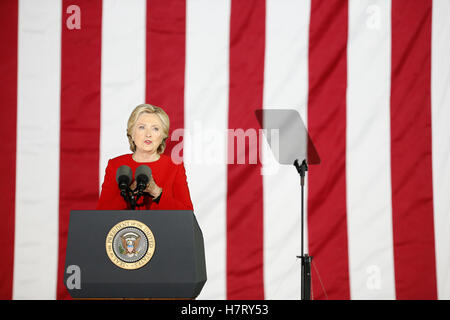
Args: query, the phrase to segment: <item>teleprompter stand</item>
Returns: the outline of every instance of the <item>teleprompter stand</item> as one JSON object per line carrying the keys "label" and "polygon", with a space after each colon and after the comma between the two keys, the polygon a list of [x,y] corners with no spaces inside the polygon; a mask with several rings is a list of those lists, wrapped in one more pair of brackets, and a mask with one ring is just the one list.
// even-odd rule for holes
{"label": "teleprompter stand", "polygon": [[301,186],[301,256],[296,257],[301,259],[301,300],[311,300],[311,267],[312,257],[305,253],[304,252],[304,184],[305,174],[308,169],[306,158],[300,165],[297,159],[294,162],[294,166],[295,166],[300,176]]}
{"label": "teleprompter stand", "polygon": [[296,257],[301,259],[301,300],[311,300],[311,269],[312,257],[305,253],[304,246],[304,188],[306,171],[308,171],[308,164],[312,165],[320,163],[320,159],[309,135],[299,113],[294,109],[280,109],[282,108],[270,109],[266,108],[264,109],[256,110],[255,114],[275,158],[280,164],[289,165],[294,164],[300,177],[301,193],[301,255]]}

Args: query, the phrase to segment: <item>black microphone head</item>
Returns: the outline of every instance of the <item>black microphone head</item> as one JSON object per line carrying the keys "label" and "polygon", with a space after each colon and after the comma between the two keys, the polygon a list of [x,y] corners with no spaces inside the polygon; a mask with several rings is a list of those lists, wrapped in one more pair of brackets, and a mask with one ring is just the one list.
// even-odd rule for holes
{"label": "black microphone head", "polygon": [[141,165],[136,169],[135,174],[135,178],[139,189],[144,190],[146,186],[150,180],[152,173],[151,168],[146,165]]}
{"label": "black microphone head", "polygon": [[120,189],[126,188],[127,187],[131,184],[132,178],[132,171],[130,167],[125,165],[123,165],[119,167],[116,172],[116,180],[118,184]]}

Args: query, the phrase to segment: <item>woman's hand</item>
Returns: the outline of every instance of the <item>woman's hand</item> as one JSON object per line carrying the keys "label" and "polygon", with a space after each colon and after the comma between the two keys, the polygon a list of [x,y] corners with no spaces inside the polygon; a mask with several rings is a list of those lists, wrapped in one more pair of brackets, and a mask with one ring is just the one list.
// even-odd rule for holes
{"label": "woman's hand", "polygon": [[[162,188],[157,185],[152,176],[144,191],[145,192],[149,193],[153,198],[157,198],[162,192]],[[134,190],[136,189],[137,184],[136,180],[135,182],[134,180],[130,186],[131,189]]]}
{"label": "woman's hand", "polygon": [[144,192],[148,192],[153,198],[157,198],[162,192],[162,188],[159,187],[154,180],[152,176]]}

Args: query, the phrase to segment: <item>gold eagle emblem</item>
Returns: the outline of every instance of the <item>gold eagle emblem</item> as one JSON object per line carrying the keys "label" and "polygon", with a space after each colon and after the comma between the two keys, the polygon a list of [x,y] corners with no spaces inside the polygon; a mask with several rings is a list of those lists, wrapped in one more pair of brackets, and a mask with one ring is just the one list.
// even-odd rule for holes
{"label": "gold eagle emblem", "polygon": [[122,246],[123,246],[126,255],[130,256],[134,256],[140,252],[136,249],[139,247],[139,244],[141,237],[131,232],[131,236],[129,233],[122,236],[121,237]]}

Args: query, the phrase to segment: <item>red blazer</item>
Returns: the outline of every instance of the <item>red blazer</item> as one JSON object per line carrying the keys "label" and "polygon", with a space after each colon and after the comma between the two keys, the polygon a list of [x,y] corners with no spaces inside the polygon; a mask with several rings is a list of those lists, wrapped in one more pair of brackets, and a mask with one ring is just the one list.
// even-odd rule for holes
{"label": "red blazer", "polygon": [[126,202],[120,194],[120,190],[116,181],[116,172],[119,167],[123,165],[127,165],[132,169],[133,175],[133,180],[135,179],[134,175],[136,168],[143,164],[147,165],[151,168],[153,177],[157,185],[163,189],[159,202],[152,201],[151,197],[148,193],[144,193],[144,196],[140,198],[136,206],[136,210],[193,210],[184,167],[182,163],[178,165],[172,162],[171,158],[162,154],[159,160],[148,163],[141,163],[134,161],[131,154],[126,154],[109,160],[106,171],[101,193],[96,209],[99,210],[123,210],[130,209],[130,205]]}

